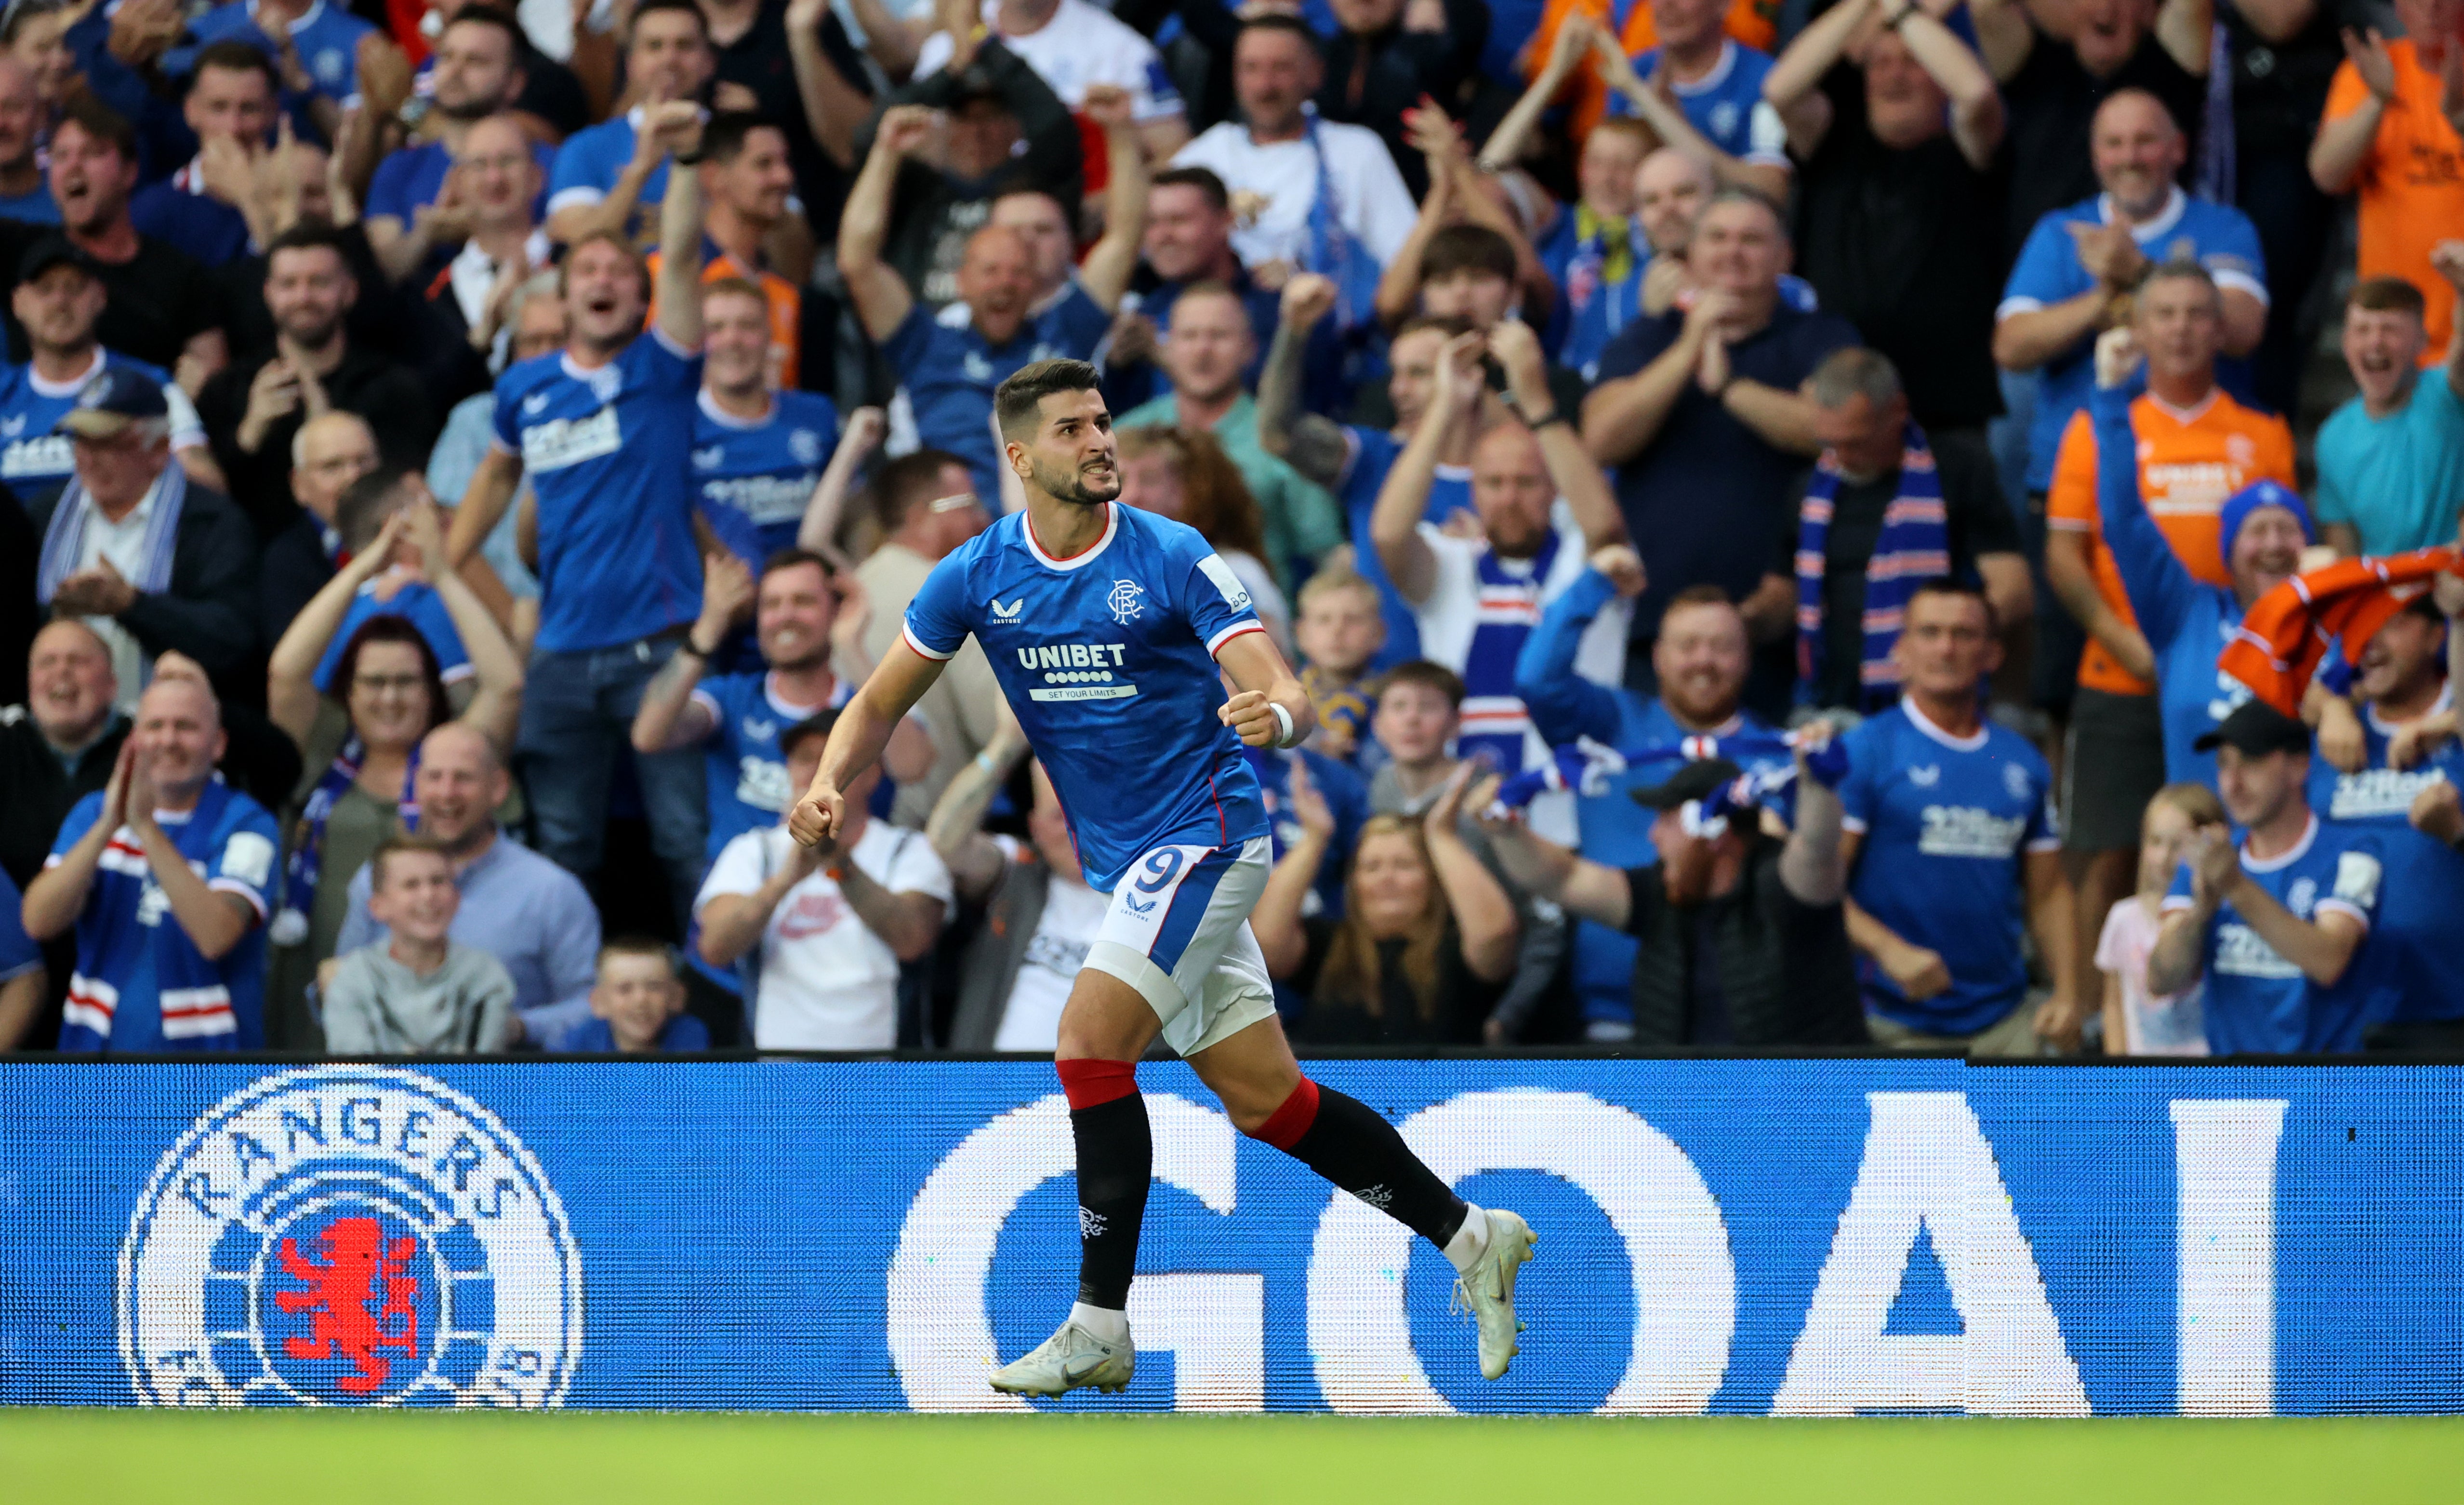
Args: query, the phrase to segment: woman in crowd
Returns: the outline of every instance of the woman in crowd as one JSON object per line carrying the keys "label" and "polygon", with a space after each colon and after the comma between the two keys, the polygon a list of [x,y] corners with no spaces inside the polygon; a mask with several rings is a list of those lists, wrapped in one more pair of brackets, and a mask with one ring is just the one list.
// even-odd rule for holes
{"label": "woman in crowd", "polygon": [[1293,654],[1288,605],[1265,563],[1262,515],[1236,465],[1211,434],[1161,425],[1139,425],[1119,431],[1120,502],[1186,523],[1206,538],[1246,589],[1262,622],[1287,659]]}
{"label": "woman in crowd", "polygon": [[522,687],[521,667],[495,620],[444,559],[443,522],[423,482],[380,472],[357,482],[337,510],[346,546],[357,536],[362,545],[300,613],[273,650],[269,665],[269,714],[300,749],[306,772],[286,817],[287,847],[283,900],[271,935],[277,948],[268,1000],[269,1040],[278,1048],[318,1048],[318,1032],[304,993],[346,917],[349,881],[384,840],[416,821],[413,802],[419,743],[438,725],[456,718],[509,750],[516,730]]}
{"label": "woman in crowd", "polygon": [[1485,1020],[1516,967],[1518,932],[1511,902],[1458,833],[1461,805],[1474,766],[1466,762],[1421,818],[1385,813],[1370,818],[1359,834],[1340,921],[1302,913],[1335,832],[1332,813],[1297,764],[1292,771],[1288,801],[1303,832],[1272,871],[1250,921],[1272,977],[1310,999],[1308,1010],[1291,1031],[1294,1039],[1318,1044],[1478,1045]]}

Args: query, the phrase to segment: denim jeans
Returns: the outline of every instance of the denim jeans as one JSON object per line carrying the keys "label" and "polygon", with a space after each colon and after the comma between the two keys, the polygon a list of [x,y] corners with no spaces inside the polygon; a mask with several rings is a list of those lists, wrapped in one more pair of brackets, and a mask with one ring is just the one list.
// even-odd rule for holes
{"label": "denim jeans", "polygon": [[[604,648],[564,652],[534,651],[528,670],[517,742],[540,852],[588,883],[602,863],[610,783],[617,754],[629,743],[630,728],[647,684],[672,656],[681,638],[670,636]],[[693,748],[658,754],[633,754],[654,851],[668,876],[680,934],[703,876],[707,819],[707,787],[702,750]]]}

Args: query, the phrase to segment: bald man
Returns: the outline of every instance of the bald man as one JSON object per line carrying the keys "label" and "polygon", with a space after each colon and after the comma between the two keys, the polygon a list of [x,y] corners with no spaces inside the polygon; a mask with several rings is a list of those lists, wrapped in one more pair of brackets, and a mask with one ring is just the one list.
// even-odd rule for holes
{"label": "bald man", "polygon": [[226,745],[218,704],[199,679],[181,674],[159,678],[139,700],[134,725],[104,790],[80,798],[64,821],[43,872],[27,887],[22,911],[27,933],[39,942],[76,931],[76,957],[58,1039],[63,1052],[206,1052],[263,1049],[264,929],[276,880],[278,829],[264,806],[212,776]]}
{"label": "bald man", "polygon": [[[601,937],[601,921],[581,882],[553,862],[503,837],[495,816],[509,796],[512,782],[501,757],[484,734],[457,721],[432,731],[423,742],[413,791],[421,835],[443,844],[455,868],[462,900],[448,933],[451,940],[496,957],[515,980],[515,1012],[524,1038],[553,1050],[591,1019],[588,1001]],[[349,911],[336,938],[337,956],[388,938],[370,916],[371,875],[364,866],[349,883]]]}
{"label": "bald man", "polygon": [[260,573],[261,642],[275,644],[298,613],[332,576],[340,560],[341,539],[336,528],[339,500],[351,484],[377,468],[380,457],[377,438],[365,420],[350,412],[332,410],[303,423],[291,443],[290,488],[300,511],[266,543]]}

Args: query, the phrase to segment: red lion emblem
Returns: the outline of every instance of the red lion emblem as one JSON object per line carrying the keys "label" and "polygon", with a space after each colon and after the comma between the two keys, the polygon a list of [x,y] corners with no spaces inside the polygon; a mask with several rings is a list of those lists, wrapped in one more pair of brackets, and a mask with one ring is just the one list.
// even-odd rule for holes
{"label": "red lion emblem", "polygon": [[302,1258],[291,1238],[284,1238],[278,1251],[283,1273],[308,1289],[275,1294],[279,1311],[309,1314],[310,1336],[286,1338],[285,1352],[295,1359],[319,1360],[340,1356],[356,1364],[358,1372],[337,1381],[339,1389],[356,1395],[371,1394],[385,1385],[393,1363],[377,1351],[387,1348],[408,1357],[418,1349],[417,1276],[407,1272],[418,1244],[407,1236],[386,1241],[383,1226],[371,1217],[341,1217],[327,1224],[320,1235],[324,1263]]}

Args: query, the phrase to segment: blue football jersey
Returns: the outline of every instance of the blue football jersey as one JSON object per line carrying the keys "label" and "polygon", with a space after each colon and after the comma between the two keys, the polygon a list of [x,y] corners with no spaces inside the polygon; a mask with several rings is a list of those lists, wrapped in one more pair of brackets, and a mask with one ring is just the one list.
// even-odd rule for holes
{"label": "blue football jersey", "polygon": [[[414,222],[417,208],[433,204],[441,195],[452,163],[451,151],[440,142],[425,142],[405,146],[388,154],[379,164],[371,180],[362,216],[398,219],[407,229]],[[543,185],[554,172],[556,149],[542,143],[534,143],[533,153]],[[533,217],[543,222],[546,210],[546,190],[542,187]]]}
{"label": "blue football jersey", "polygon": [[[639,127],[645,116],[644,106],[636,105],[624,114],[576,132],[559,146],[547,179],[547,213],[552,214],[571,207],[595,205],[605,199],[634,154]],[[633,215],[626,229],[637,246],[646,251],[655,247],[658,221],[671,164],[664,155],[644,180]]]}
{"label": "blue football jersey", "polygon": [[560,652],[621,645],[690,622],[700,611],[701,558],[692,523],[693,498],[690,459],[702,357],[670,348],[665,332],[654,326],[600,367],[584,371],[561,351],[515,365],[497,382],[494,420],[495,445],[522,459],[536,496],[541,601],[537,648]]}
{"label": "blue football jersey", "polygon": [[32,364],[0,368],[0,477],[23,504],[43,500],[67,483],[75,469],[71,437],[52,432],[59,418],[75,406],[79,392],[107,367],[134,370],[164,386],[170,412],[174,448],[204,445],[207,440],[192,404],[163,369],[113,351],[99,350],[95,364],[84,374],[58,384],[42,380]]}
{"label": "blue football jersey", "polygon": [[[318,0],[288,29],[294,49],[312,79],[316,93],[345,106],[357,100],[357,50],[361,40],[378,30],[334,0]],[[211,43],[226,40],[243,40],[274,58],[277,54],[270,38],[256,26],[251,0],[233,0],[191,20],[182,45],[164,55],[162,70],[166,76],[180,78],[192,71],[196,53]],[[305,110],[294,107],[295,120],[309,123]]]}
{"label": "blue football jersey", "polygon": [[2452,1019],[2464,1015],[2464,950],[2456,942],[2464,932],[2464,855],[2411,827],[2408,816],[2420,792],[2438,782],[2464,783],[2464,750],[2452,743],[2426,763],[2401,772],[2387,767],[2387,749],[2392,729],[2370,709],[2363,715],[2368,764],[2360,774],[2342,774],[2322,756],[2312,756],[2309,805],[2336,827],[2376,834],[2386,878],[2370,942],[2383,973],[2403,994],[2393,1018],[2403,1021]]}
{"label": "blue football jersey", "polygon": [[[2367,936],[2334,988],[2320,988],[2281,955],[2228,904],[2220,905],[2204,936],[2204,1019],[2211,1055],[2358,1052],[2365,1028],[2391,1014],[2395,998],[2376,961],[2374,937]],[[2322,821],[2314,813],[2308,830],[2289,852],[2265,862],[2254,860],[2244,843],[2239,857],[2243,873],[2298,918],[2307,922],[2325,912],[2341,912],[2373,927],[2379,910],[2385,872],[2379,833]],[[2163,903],[2167,912],[2193,907],[2191,874],[2185,863]]]}
{"label": "blue football jersey", "polygon": [[[264,1043],[262,1007],[266,954],[265,927],[277,877],[278,836],[274,818],[248,796],[213,781],[186,818],[160,818],[183,853],[215,891],[238,895],[253,909],[257,923],[219,960],[208,960],[181,927],[134,832],[124,827],[110,839],[76,928],[77,958],[66,999],[59,1046],[62,1051],[193,1051],[259,1049]],[[99,819],[104,796],[88,794],[67,816],[45,866],[55,865]]]}
{"label": "blue football jersey", "polygon": [[1952,980],[1948,991],[1913,1002],[1870,960],[1860,960],[1860,981],[1868,1011],[1923,1034],[1967,1036],[1992,1026],[2022,1001],[2028,984],[2022,952],[2025,854],[2057,850],[2060,842],[2050,806],[2051,775],[2044,758],[2023,736],[1990,720],[1973,735],[1954,738],[1905,701],[1862,724],[1845,740],[1852,770],[1839,787],[1844,829],[1860,837],[1851,894],[1860,906],[1903,939],[1939,953]]}
{"label": "blue football jersey", "polygon": [[1074,279],[1052,308],[1023,324],[1010,340],[995,347],[977,330],[965,303],[954,303],[937,312],[918,302],[879,348],[903,385],[921,445],[957,454],[969,466],[980,497],[998,497],[1000,461],[991,427],[996,387],[1022,367],[1047,359],[1089,359],[1110,331],[1111,317]]}
{"label": "blue football jersey", "polygon": [[[1774,62],[1768,54],[1724,39],[1721,58],[1706,76],[1692,82],[1672,82],[1674,99],[1685,119],[1722,152],[1748,163],[1787,166],[1785,128],[1776,112],[1762,97],[1764,82]],[[1634,58],[1637,75],[1647,83],[1656,76],[1661,51],[1655,46]],[[1607,111],[1614,116],[1632,115],[1633,106],[1621,94],[1611,93]]]}
{"label": "blue football jersey", "polygon": [[1296,757],[1306,760],[1311,786],[1327,803],[1336,828],[1313,889],[1318,905],[1312,912],[1332,919],[1343,913],[1344,883],[1359,830],[1373,814],[1365,782],[1354,769],[1326,754],[1309,749],[1284,751],[1244,747],[1245,757],[1260,785],[1262,805],[1268,816],[1272,859],[1278,861],[1302,838],[1302,828],[1289,804],[1290,760]]}
{"label": "blue football jersey", "polygon": [[[1367,666],[1373,675],[1421,656],[1417,617],[1386,574],[1372,538],[1371,522],[1376,497],[1404,445],[1387,431],[1347,425],[1349,457],[1333,490],[1344,511],[1353,553],[1353,567],[1377,589],[1386,632],[1384,644]],[[1426,520],[1441,525],[1455,513],[1472,511],[1469,469],[1465,467],[1438,466],[1424,514]]]}
{"label": "blue football jersey", "polygon": [[698,396],[692,451],[693,474],[698,511],[719,540],[757,573],[771,554],[794,546],[806,508],[836,445],[839,428],[838,411],[828,398],[800,391],[776,392],[767,417],[751,422],[724,412],[705,392]]}
{"label": "blue football jersey", "polygon": [[976,635],[1063,803],[1089,886],[1107,893],[1139,856],[1160,845],[1227,846],[1270,834],[1260,793],[1238,736],[1217,717],[1226,698],[1214,656],[1233,637],[1264,629],[1240,580],[1195,529],[1140,510],[1106,503],[1106,530],[1094,544],[1067,559],[1053,559],[1035,541],[1023,512],[1006,515],[938,563],[909,606],[903,634],[909,647],[942,661]]}
{"label": "blue football jersey", "polygon": [[705,744],[708,784],[708,858],[713,861],[729,842],[745,831],[776,825],[795,798],[779,734],[824,709],[844,707],[856,686],[839,678],[825,706],[796,706],[777,696],[767,669],[703,680],[692,695],[714,718],[714,730]]}
{"label": "blue football jersey", "polygon": [[335,695],[334,677],[352,636],[370,619],[382,616],[399,617],[412,622],[437,657],[444,680],[450,685],[473,674],[466,650],[440,595],[423,580],[405,581],[388,599],[378,600],[376,580],[361,586],[313,674],[313,681],[319,693]]}

